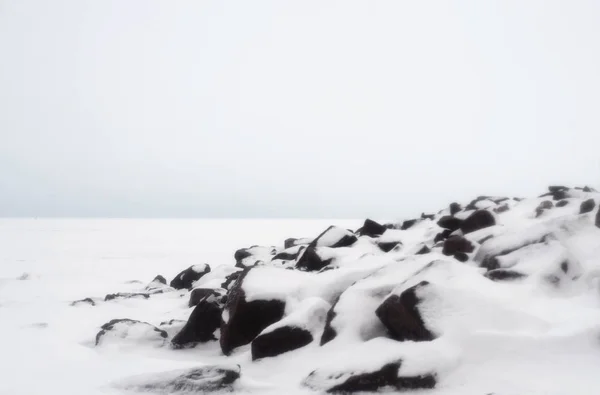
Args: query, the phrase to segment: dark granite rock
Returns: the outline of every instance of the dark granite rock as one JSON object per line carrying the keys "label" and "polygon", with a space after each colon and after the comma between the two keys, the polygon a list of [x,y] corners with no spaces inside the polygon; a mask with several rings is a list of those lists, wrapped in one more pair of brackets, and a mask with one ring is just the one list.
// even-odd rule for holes
{"label": "dark granite rock", "polygon": [[442,253],[445,255],[449,256],[453,255],[457,253],[468,253],[473,252],[474,248],[475,248],[473,244],[468,240],[464,237],[455,235],[450,237],[444,241]]}
{"label": "dark granite rock", "polygon": [[443,228],[451,230],[453,232],[459,229],[463,221],[461,219],[451,216],[443,216],[438,220],[437,225]]}
{"label": "dark granite rock", "polygon": [[190,289],[193,287],[193,283],[200,279],[202,277],[210,272],[212,270],[208,264],[203,265],[193,265],[181,272],[170,282],[170,286],[176,289]]}
{"label": "dark granite rock", "polygon": [[318,254],[315,248],[308,246],[304,251],[300,257],[299,257],[295,267],[300,270],[309,271],[319,271],[331,263],[331,259],[323,260]]}
{"label": "dark granite rock", "polygon": [[493,226],[496,224],[494,216],[489,212],[485,210],[479,210],[474,212],[462,222],[460,229],[462,230],[463,234],[467,234],[487,227]]}
{"label": "dark granite rock", "polygon": [[268,357],[273,357],[305,346],[309,344],[313,341],[313,335],[308,331],[299,327],[283,326],[272,331],[261,334],[252,341],[251,348],[252,360]]}
{"label": "dark granite rock", "polygon": [[420,301],[417,295],[418,290],[429,285],[427,281],[423,281],[418,284],[405,290],[399,295],[394,294],[385,299],[383,303],[376,309],[376,314],[394,339],[401,341],[409,340],[412,341],[426,341],[433,340],[435,337],[422,320],[418,307]]}
{"label": "dark granite rock", "polygon": [[365,236],[376,237],[380,236],[387,230],[386,227],[370,219],[366,219],[363,225],[356,233],[361,236]]}
{"label": "dark granite rock", "polygon": [[588,199],[584,201],[583,201],[580,206],[580,214],[584,214],[593,211],[596,205],[594,199]]}
{"label": "dark granite rock", "polygon": [[224,309],[220,327],[221,331],[220,344],[222,352],[226,355],[230,355],[233,350],[238,347],[249,343],[267,327],[272,324],[278,321],[283,317],[285,308],[285,302],[280,300],[260,300],[246,301],[245,293],[243,289],[244,280],[248,273],[253,269],[246,269],[230,290],[227,297],[227,301]]}

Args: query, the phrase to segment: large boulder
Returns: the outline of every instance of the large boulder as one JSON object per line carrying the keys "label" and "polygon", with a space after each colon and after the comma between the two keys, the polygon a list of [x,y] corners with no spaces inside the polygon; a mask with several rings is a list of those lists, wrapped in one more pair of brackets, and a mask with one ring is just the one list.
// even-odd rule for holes
{"label": "large boulder", "polygon": [[101,326],[101,330],[96,334],[95,346],[103,346],[113,344],[125,344],[129,345],[148,344],[157,347],[163,346],[168,335],[165,331],[158,328],[146,322],[129,319],[114,319]]}
{"label": "large boulder", "polygon": [[195,289],[192,293],[196,292],[195,297],[199,299],[186,324],[176,336],[172,339],[171,344],[176,348],[192,346],[198,343],[203,343],[217,339],[215,333],[220,327],[221,322],[222,300],[225,293],[219,290]]}
{"label": "large boulder", "polygon": [[493,226],[496,224],[494,216],[489,211],[485,210],[477,210],[464,220],[460,227],[464,235],[487,227]]}
{"label": "large boulder", "polygon": [[438,226],[442,227],[442,228],[451,230],[453,232],[457,230],[462,226],[460,225],[464,222],[462,220],[453,216],[443,216],[437,221]]}
{"label": "large boulder", "polygon": [[234,255],[236,262],[235,266],[243,269],[246,268],[251,267],[260,262],[269,262],[277,253],[277,249],[274,247],[267,247],[254,245],[250,247],[237,250]]}
{"label": "large boulder", "polygon": [[594,199],[588,199],[584,201],[583,201],[580,206],[580,210],[579,213],[582,214],[584,214],[593,211],[596,205]]}
{"label": "large boulder", "polygon": [[253,360],[274,356],[303,347],[309,344],[313,341],[313,336],[308,330],[294,326],[283,326],[258,336],[252,341],[251,350]]}
{"label": "large boulder", "polygon": [[258,336],[252,342],[251,351],[253,360],[267,357],[271,357],[303,347],[313,342],[314,338],[322,331],[325,321],[326,315],[331,306],[321,298],[313,297],[305,300],[289,315],[280,321],[268,327]]}
{"label": "large boulder", "polygon": [[208,264],[200,264],[191,266],[178,274],[170,283],[170,287],[177,289],[192,289],[194,283],[198,280],[203,276],[209,273],[212,270]]}
{"label": "large boulder", "polygon": [[377,308],[376,314],[394,339],[402,341],[408,340],[413,341],[425,341],[434,340],[435,336],[426,326],[421,316],[418,306],[420,301],[418,293],[420,289],[427,287],[430,283],[423,281],[418,284],[403,291],[400,295],[392,294]]}
{"label": "large boulder", "polygon": [[353,245],[358,239],[355,234],[348,230],[335,226],[330,226],[315,239],[310,243],[309,247],[328,247],[332,248],[347,247]]}
{"label": "large boulder", "polygon": [[309,246],[303,250],[296,263],[295,267],[300,270],[307,271],[319,271],[321,270],[331,263],[332,259],[323,259],[318,253],[316,248]]}
{"label": "large boulder", "polygon": [[362,227],[355,232],[361,236],[377,237],[383,234],[387,229],[386,227],[370,219],[366,219]]}
{"label": "large boulder", "polygon": [[444,241],[442,253],[447,256],[451,256],[457,253],[469,253],[473,252],[475,247],[470,241],[465,238],[461,236],[452,236]]}
{"label": "large boulder", "polygon": [[436,377],[432,374],[413,376],[399,376],[401,361],[389,363],[375,370],[364,372],[347,372],[324,375],[318,371],[312,371],[303,384],[314,389],[325,389],[327,393],[343,393],[368,392],[375,392],[384,388],[392,388],[398,391],[405,391],[434,388],[436,384]]}
{"label": "large boulder", "polygon": [[451,214],[452,216],[458,213],[462,208],[460,204],[456,202],[454,202],[449,205],[450,216]]}
{"label": "large boulder", "polygon": [[270,325],[278,321],[283,317],[285,309],[285,302],[277,299],[265,300],[260,299],[248,301],[244,287],[244,283],[253,269],[246,269],[242,275],[238,278],[227,295],[227,301],[223,310],[220,327],[221,331],[220,344],[222,351],[225,355],[230,355],[233,350],[240,346],[248,344],[262,331]]}
{"label": "large boulder", "polygon": [[215,392],[232,392],[236,381],[240,378],[241,370],[239,365],[233,366],[205,366],[190,369],[159,373],[154,373],[124,380],[115,384],[119,388],[137,393],[176,394],[203,394]]}
{"label": "large boulder", "polygon": [[[417,345],[398,342],[383,337],[379,337],[342,350],[335,357],[329,358],[324,354],[319,367],[309,374],[307,378],[303,381],[303,385],[320,393],[338,393],[375,392],[381,390],[407,391],[422,389],[430,389],[436,386],[438,371],[448,369],[456,363],[457,357],[446,351],[437,344],[421,343]],[[408,369],[401,368],[406,364]],[[413,368],[417,366],[418,372]]]}
{"label": "large boulder", "polygon": [[219,288],[215,289],[211,288],[194,288],[190,294],[190,298],[188,302],[188,307],[193,307],[197,305],[202,301],[210,300],[214,300],[220,303],[222,298],[225,294],[225,290]]}

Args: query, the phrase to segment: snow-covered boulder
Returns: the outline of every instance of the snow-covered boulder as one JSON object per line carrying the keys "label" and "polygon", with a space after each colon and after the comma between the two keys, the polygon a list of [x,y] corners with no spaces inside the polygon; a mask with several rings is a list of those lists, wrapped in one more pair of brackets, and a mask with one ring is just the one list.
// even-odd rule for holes
{"label": "snow-covered boulder", "polygon": [[295,265],[296,269],[307,271],[320,271],[331,263],[332,258],[324,258],[320,256],[316,248],[311,246],[304,248],[299,256]]}
{"label": "snow-covered boulder", "polygon": [[276,255],[278,251],[275,247],[270,247],[256,246],[256,245],[248,248],[244,248],[240,249],[235,252],[234,257],[236,261],[236,267],[241,268],[247,268],[255,265],[260,262],[269,262]]}
{"label": "snow-covered boulder", "polygon": [[201,264],[197,265],[193,265],[176,275],[174,279],[170,282],[170,286],[176,289],[191,289],[194,283],[198,280],[203,276],[211,272],[211,267],[207,264]]}
{"label": "snow-covered boulder", "polygon": [[221,301],[225,295],[225,290],[221,288],[194,288],[190,294],[190,298],[188,303],[188,307],[193,307],[197,305],[202,301],[213,300],[213,299],[219,303],[221,303]]}
{"label": "snow-covered boulder", "polygon": [[107,294],[103,300],[108,301],[120,299],[147,299],[150,297],[149,293],[145,292],[135,292],[131,293],[125,292],[117,292],[119,293]]}
{"label": "snow-covered boulder", "polygon": [[220,328],[221,321],[222,301],[224,294],[224,290],[199,289],[195,289],[192,293],[193,298],[197,300],[195,307],[190,316],[186,324],[181,330],[171,341],[172,347],[177,348],[192,346],[198,343],[202,343],[214,340],[218,340],[214,333]]}
{"label": "snow-covered boulder", "polygon": [[115,319],[101,326],[101,330],[96,334],[95,346],[118,345],[150,345],[156,347],[163,346],[168,335],[166,331],[160,329],[146,322],[129,319]]}
{"label": "snow-covered boulder", "polygon": [[355,234],[348,230],[335,226],[330,226],[309,244],[313,247],[328,247],[332,248],[347,247],[353,245],[358,239]]}
{"label": "snow-covered boulder", "polygon": [[424,281],[404,291],[399,295],[391,295],[377,308],[376,313],[380,320],[386,327],[393,338],[397,340],[404,341],[408,340],[413,341],[427,341],[432,340],[434,336],[424,323],[417,305],[421,302],[418,292],[421,288],[426,287],[429,283]]}
{"label": "snow-covered boulder", "polygon": [[403,391],[435,388],[439,375],[445,375],[455,367],[458,359],[458,353],[456,349],[440,341],[429,342],[425,343],[400,342],[380,337],[339,351],[322,362],[322,366],[311,372],[302,384],[316,391],[331,393],[348,393],[384,390]]}
{"label": "snow-covered boulder", "polygon": [[322,299],[317,297],[313,297],[305,300],[290,314],[278,322],[268,327],[264,330],[252,341],[251,350],[253,360],[267,357],[271,357],[303,347],[313,342],[322,332],[325,322],[326,315],[331,305]]}
{"label": "snow-covered boulder", "polygon": [[203,394],[213,392],[229,392],[233,391],[235,382],[240,378],[241,373],[241,369],[239,365],[233,366],[204,366],[197,368],[137,376],[115,383],[116,387],[129,391],[133,391],[137,393],[176,394]]}
{"label": "snow-covered boulder", "polygon": [[[246,269],[242,275],[236,281],[227,296],[227,301],[222,314],[220,326],[221,330],[220,345],[224,354],[229,355],[235,348],[249,343],[263,330],[270,325],[278,321],[283,317],[285,308],[285,301],[280,299],[256,297],[251,293],[247,296],[246,284],[254,281],[266,283],[268,287],[270,281],[276,282],[277,279],[261,278],[259,268],[255,269]],[[286,285],[271,283],[270,285],[281,287]]]}

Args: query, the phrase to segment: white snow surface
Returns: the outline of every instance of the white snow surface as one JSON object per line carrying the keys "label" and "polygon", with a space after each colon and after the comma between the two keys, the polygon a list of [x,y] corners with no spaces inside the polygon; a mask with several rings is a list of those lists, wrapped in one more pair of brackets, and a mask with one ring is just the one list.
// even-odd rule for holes
{"label": "white snow surface", "polygon": [[[145,338],[149,334],[143,327],[119,331],[131,336],[113,337],[103,346],[93,346],[101,325],[119,317],[147,322],[174,335],[183,322],[190,313],[187,290],[176,291],[164,286],[165,292],[144,298],[118,299],[104,303],[104,295],[119,292],[141,292],[156,275],[161,274],[169,281],[185,268],[207,262],[212,270],[194,286],[215,289],[235,269],[234,251],[253,245],[272,246],[283,251],[283,241],[290,236],[316,237],[330,225],[357,230],[363,221],[241,220],[34,220],[2,219],[0,227],[0,394],[124,395],[122,384],[133,377],[160,377],[172,371],[208,365],[241,365],[242,376],[235,393],[260,394],[319,394],[303,384],[312,371],[311,386],[321,391],[357,372],[375,371],[385,363],[401,359],[400,376],[435,373],[439,381],[435,389],[414,392],[429,395],[595,395],[600,381],[596,372],[600,362],[600,229],[593,225],[597,207],[591,213],[578,215],[580,202],[591,197],[599,202],[599,194],[571,191],[567,207],[549,209],[536,219],[535,209],[546,197],[496,203],[487,199],[477,206],[489,210],[506,203],[510,210],[494,214],[498,224],[466,235],[477,247],[470,261],[462,263],[441,254],[441,247],[432,245],[434,236],[441,231],[436,221],[449,210],[441,210],[434,219],[420,221],[408,230],[387,230],[379,241],[402,241],[402,247],[385,254],[377,246],[376,239],[362,237],[350,248],[317,247],[319,255],[333,258],[332,269],[320,273],[291,270],[264,263],[250,271],[242,285],[248,300],[277,299],[286,301],[285,318],[263,330],[267,332],[285,324],[303,327],[314,333],[315,341],[306,347],[252,363],[249,346],[240,347],[229,358],[222,355],[217,341],[189,349],[175,350]],[[437,339],[425,342],[400,342],[386,338],[386,331],[373,311],[392,293],[398,294],[422,281],[429,282],[417,292],[422,319]],[[517,281],[492,281],[484,277],[485,270],[478,265],[481,258],[543,239],[543,244],[533,244],[499,258],[502,267],[528,275]],[[318,345],[327,309],[337,301],[332,325],[338,336],[324,346]],[[72,301],[92,297],[97,306],[83,303],[70,307]],[[428,255],[413,255],[423,244],[433,249]]]}

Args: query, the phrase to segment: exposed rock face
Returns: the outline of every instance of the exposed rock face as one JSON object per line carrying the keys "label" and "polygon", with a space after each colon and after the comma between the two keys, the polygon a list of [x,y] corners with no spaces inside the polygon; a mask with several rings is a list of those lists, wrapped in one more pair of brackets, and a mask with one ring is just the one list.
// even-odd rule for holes
{"label": "exposed rock face", "polygon": [[299,258],[296,264],[296,268],[300,270],[311,271],[319,271],[331,263],[331,259],[327,260],[323,260],[319,255],[314,247],[308,246]]}
{"label": "exposed rock face", "polygon": [[487,227],[494,226],[496,223],[494,216],[488,211],[484,210],[479,210],[474,212],[462,222],[460,229],[463,231],[463,234],[467,234]]}
{"label": "exposed rock face", "polygon": [[579,213],[582,214],[584,214],[593,211],[596,205],[594,199],[590,199],[583,201],[580,206],[580,209]]}
{"label": "exposed rock face", "polygon": [[403,222],[401,226],[401,230],[408,230],[418,222],[418,219],[410,219],[412,220],[407,220]]}
{"label": "exposed rock face", "polygon": [[212,270],[208,264],[203,264],[201,265],[193,265],[181,272],[170,282],[170,286],[176,289],[190,289],[193,287],[193,283],[200,279],[202,277],[210,272]]}
{"label": "exposed rock face", "polygon": [[259,335],[252,341],[251,350],[253,360],[268,357],[273,357],[281,354],[290,351],[303,347],[309,344],[313,341],[313,335],[308,331],[298,327],[288,326],[284,326],[267,333]]}
{"label": "exposed rock face", "polygon": [[452,215],[452,216],[456,214],[461,211],[461,207],[459,203],[454,202],[449,205],[450,214]]}
{"label": "exposed rock face", "polygon": [[426,341],[433,340],[434,336],[426,326],[421,317],[418,307],[420,301],[417,294],[420,288],[426,287],[430,284],[424,280],[422,282],[404,291],[399,295],[392,294],[377,308],[376,314],[389,331],[392,337],[397,340],[402,341],[408,340],[413,341]]}
{"label": "exposed rock face", "polygon": [[348,230],[344,229],[334,226],[330,226],[315,239],[310,243],[309,247],[329,247],[331,248],[348,247],[354,244],[358,239],[353,233]]}
{"label": "exposed rock face", "polygon": [[227,301],[223,311],[220,328],[221,328],[220,346],[225,355],[229,355],[235,348],[250,343],[263,330],[270,325],[278,321],[283,317],[285,308],[285,302],[278,300],[260,300],[246,301],[245,293],[243,287],[243,283],[245,278],[252,269],[246,269],[233,286],[227,296]]}
{"label": "exposed rock face", "polygon": [[386,252],[386,253],[391,251],[398,246],[401,246],[401,243],[397,241],[392,241],[394,242],[378,242],[377,244],[380,249],[384,252]]}
{"label": "exposed rock face", "polygon": [[445,216],[441,218],[440,218],[437,223],[440,227],[451,230],[453,232],[459,229],[463,221],[461,219],[451,216]]}
{"label": "exposed rock face", "polygon": [[465,238],[461,236],[452,236],[444,241],[442,253],[449,256],[453,255],[457,253],[471,253],[474,249],[474,245],[470,241]]}
{"label": "exposed rock face", "polygon": [[599,227],[600,229],[600,207],[596,215],[595,222],[596,227]]}
{"label": "exposed rock face", "polygon": [[185,326],[181,330],[172,340],[171,343],[175,348],[180,348],[210,341],[217,339],[214,333],[220,328],[221,320],[221,311],[222,307],[220,302],[223,295],[224,294],[218,291],[202,289],[196,289],[196,297],[199,299]]}
{"label": "exposed rock face", "polygon": [[366,219],[363,225],[356,233],[362,236],[376,237],[380,236],[386,231],[386,227],[370,219]]}
{"label": "exposed rock face", "polygon": [[190,298],[188,304],[189,308],[195,306],[201,301],[209,299],[213,299],[217,302],[220,303],[225,293],[222,289],[202,288],[194,288],[190,294]]}

